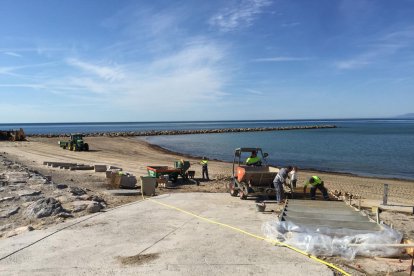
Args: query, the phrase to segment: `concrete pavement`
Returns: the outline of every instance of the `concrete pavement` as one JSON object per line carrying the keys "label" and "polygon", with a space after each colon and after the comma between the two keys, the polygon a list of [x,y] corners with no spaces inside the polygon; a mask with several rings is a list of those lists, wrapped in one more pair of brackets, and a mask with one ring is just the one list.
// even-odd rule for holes
{"label": "concrete pavement", "polygon": [[[34,231],[0,241],[0,259],[17,250],[25,248],[0,261],[0,275],[75,275],[136,275],[140,274],[153,275],[307,275],[333,275],[332,271],[325,266],[286,248],[274,246],[268,243],[193,217],[147,200],[123,206],[104,212],[68,221],[45,230]],[[164,203],[173,205],[204,217],[235,226],[262,237],[261,228],[262,223],[276,217],[274,213],[259,213],[255,211],[255,202],[250,200],[243,201],[225,194],[203,193],[161,195],[154,198]]]}

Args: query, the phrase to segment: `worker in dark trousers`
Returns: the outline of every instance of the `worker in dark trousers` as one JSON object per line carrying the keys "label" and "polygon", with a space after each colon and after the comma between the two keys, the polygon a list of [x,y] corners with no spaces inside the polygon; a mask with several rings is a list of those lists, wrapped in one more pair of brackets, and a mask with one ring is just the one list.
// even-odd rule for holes
{"label": "worker in dark trousers", "polygon": [[204,156],[203,156],[201,161],[200,163],[202,166],[202,179],[205,180],[203,179],[209,180],[208,169],[208,159]]}
{"label": "worker in dark trousers", "polygon": [[310,191],[310,195],[312,200],[315,200],[316,198],[316,190],[319,189],[322,193],[325,200],[329,200],[329,196],[327,190],[324,186],[324,182],[317,176],[313,176],[306,182],[303,190],[304,194],[306,194],[306,189],[309,184],[311,186]]}

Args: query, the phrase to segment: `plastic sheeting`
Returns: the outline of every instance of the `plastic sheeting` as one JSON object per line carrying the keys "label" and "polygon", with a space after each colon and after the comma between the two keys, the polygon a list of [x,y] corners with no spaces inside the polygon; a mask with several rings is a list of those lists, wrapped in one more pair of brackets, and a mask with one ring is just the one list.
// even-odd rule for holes
{"label": "plastic sheeting", "polygon": [[[358,255],[372,257],[388,257],[400,255],[401,249],[384,246],[377,246],[387,244],[399,244],[402,238],[402,234],[395,230],[385,225],[381,225],[382,230],[378,231],[368,231],[338,228],[334,228],[311,226],[299,226],[287,221],[269,221],[262,224],[262,231],[267,238],[277,240],[305,251],[310,254],[317,256],[340,256],[350,260],[354,259]],[[348,246],[352,244],[357,246]]]}

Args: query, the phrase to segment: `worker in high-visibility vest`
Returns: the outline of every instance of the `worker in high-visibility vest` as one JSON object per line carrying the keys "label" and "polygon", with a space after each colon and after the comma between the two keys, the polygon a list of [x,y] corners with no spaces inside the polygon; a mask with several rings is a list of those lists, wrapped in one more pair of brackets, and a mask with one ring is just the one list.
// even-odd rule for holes
{"label": "worker in high-visibility vest", "polygon": [[245,165],[252,166],[259,166],[261,165],[261,161],[260,157],[257,156],[257,152],[256,151],[252,151],[251,156],[247,158],[245,163],[247,164]]}
{"label": "worker in high-visibility vest", "polygon": [[306,193],[306,189],[309,184],[311,186],[310,191],[310,195],[312,200],[315,200],[316,198],[316,190],[319,189],[322,193],[325,200],[329,200],[329,196],[327,190],[324,186],[324,183],[319,176],[313,176],[306,182],[305,183],[303,191],[305,195]]}
{"label": "worker in high-visibility vest", "polygon": [[200,163],[202,166],[202,179],[205,180],[203,179],[209,180],[208,169],[208,159],[204,156],[203,156],[201,161]]}

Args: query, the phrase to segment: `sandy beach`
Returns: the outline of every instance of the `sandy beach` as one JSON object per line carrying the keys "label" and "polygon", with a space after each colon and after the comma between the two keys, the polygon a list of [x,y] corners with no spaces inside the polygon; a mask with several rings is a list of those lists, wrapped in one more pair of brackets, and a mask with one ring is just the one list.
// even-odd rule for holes
{"label": "sandy beach", "polygon": [[[29,142],[0,143],[0,151],[8,153],[13,158],[25,164],[29,164],[34,168],[44,170],[43,161],[51,161],[74,162],[89,164],[104,164],[118,166],[138,176],[147,174],[146,166],[151,165],[172,165],[174,161],[181,159],[189,160],[192,165],[192,170],[196,170],[196,178],[201,176],[200,158],[175,153],[147,143],[143,138],[119,137],[88,137],[87,141],[92,149],[88,152],[73,152],[63,150],[56,145],[60,138],[29,138]],[[360,196],[365,199],[382,200],[383,190],[383,183],[390,183],[389,201],[404,204],[414,204],[414,181],[371,177],[364,177],[340,173],[334,173],[300,170],[298,176],[298,183],[303,183],[307,177],[317,174],[324,180],[327,187],[331,190],[339,190]],[[214,160],[210,160],[209,165],[209,171],[212,179],[223,179],[231,176],[232,168],[231,163]],[[229,149],[229,156],[232,156],[233,149]]]}
{"label": "sandy beach", "polygon": [[[29,170],[38,172],[42,175],[50,175],[53,182],[66,185],[78,187],[89,190],[88,194],[96,195],[102,198],[109,207],[113,207],[136,200],[136,197],[120,197],[112,196],[105,192],[107,188],[105,184],[105,174],[91,171],[71,171],[52,168],[43,165],[43,161],[72,162],[88,164],[101,164],[118,166],[138,177],[147,174],[147,165],[172,165],[174,161],[181,159],[189,160],[192,165],[192,170],[196,171],[195,178],[201,178],[201,167],[199,163],[200,159],[195,157],[183,156],[177,153],[173,153],[153,145],[148,144],[143,138],[121,137],[88,137],[87,141],[92,149],[88,152],[75,152],[61,149],[57,143],[60,138],[31,138],[26,142],[0,142],[0,153],[7,159],[27,167]],[[317,174],[324,180],[327,187],[330,191],[339,191],[343,194],[348,193],[361,198],[364,207],[377,206],[382,202],[383,183],[390,184],[389,202],[396,205],[407,206],[414,206],[414,182],[403,180],[372,178],[336,173],[332,173],[309,171],[300,171],[298,179],[299,187],[309,176]],[[225,162],[213,160],[209,161],[210,182],[201,182],[199,186],[193,185],[182,185],[174,189],[162,190],[158,189],[156,193],[199,192],[227,192],[226,187],[232,172],[232,164]],[[391,212],[382,216],[385,221],[401,228],[405,235],[410,238],[414,238],[414,221],[412,216],[405,215],[397,221],[393,221],[393,217]],[[74,200],[72,196],[54,192],[53,196],[59,198],[63,206],[72,210]],[[15,223],[14,228],[20,224],[24,225],[28,222],[16,220],[18,215],[7,218],[7,223]],[[44,220],[34,228],[55,222]],[[4,198],[11,195],[3,191],[0,195]],[[79,217],[85,213],[79,212],[74,215]],[[231,148],[228,155],[232,154]]]}
{"label": "sandy beach", "polygon": [[[75,152],[61,149],[58,145],[58,138],[32,138],[25,142],[0,142],[0,180],[4,182],[7,177],[14,180],[0,188],[0,203],[2,218],[0,222],[0,239],[6,239],[28,231],[48,228],[60,223],[89,214],[87,205],[95,200],[100,203],[102,209],[112,208],[140,200],[142,196],[115,196],[107,192],[108,188],[105,182],[105,173],[99,173],[89,170],[73,171],[49,167],[42,164],[46,161],[82,163],[91,165],[100,164],[117,166],[138,177],[147,174],[147,165],[172,165],[175,160],[183,159],[191,161],[191,169],[196,171],[195,178],[200,180],[201,174],[200,158],[180,155],[147,143],[144,138],[120,137],[90,137],[86,138],[91,150],[87,152]],[[390,184],[389,202],[397,209],[382,211],[381,220],[402,232],[405,238],[414,240],[414,217],[409,213],[410,207],[414,205],[414,181],[372,178],[336,173],[308,171],[299,171],[298,189],[309,176],[317,174],[324,180],[328,189],[343,194],[351,194],[356,198],[360,197],[362,207],[373,217],[371,206],[381,206],[384,182]],[[157,188],[157,194],[176,193],[227,193],[226,187],[232,173],[232,164],[212,159],[209,163],[210,181],[201,181],[199,186],[189,184],[180,185],[173,189]],[[27,209],[39,198],[54,198],[57,202],[60,213],[39,218],[28,217]],[[358,267],[360,260],[345,262],[339,258],[333,258],[332,261],[354,269]],[[282,206],[273,207],[272,212],[278,214]],[[43,178],[49,175],[52,180],[50,184]],[[400,268],[389,263],[389,267]],[[354,199],[354,205],[359,200]],[[377,267],[375,262],[371,267]]]}

